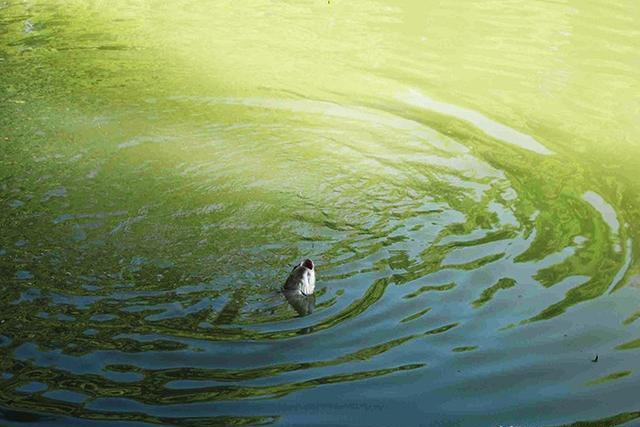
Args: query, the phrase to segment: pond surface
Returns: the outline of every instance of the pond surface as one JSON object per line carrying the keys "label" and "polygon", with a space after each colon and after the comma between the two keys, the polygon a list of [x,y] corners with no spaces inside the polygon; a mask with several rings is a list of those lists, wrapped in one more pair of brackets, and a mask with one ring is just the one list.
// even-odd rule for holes
{"label": "pond surface", "polygon": [[[552,426],[561,425],[640,425],[640,263],[640,3],[636,1],[271,1],[4,1],[0,10],[0,425],[95,426],[323,425]],[[292,305],[278,292],[292,266],[308,256],[317,264],[316,300]]]}

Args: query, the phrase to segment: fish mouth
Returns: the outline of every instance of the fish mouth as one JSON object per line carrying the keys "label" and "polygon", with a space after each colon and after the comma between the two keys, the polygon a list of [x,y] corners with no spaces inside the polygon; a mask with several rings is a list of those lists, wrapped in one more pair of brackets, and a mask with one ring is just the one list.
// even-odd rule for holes
{"label": "fish mouth", "polygon": [[307,259],[303,262],[303,266],[311,270],[313,270],[314,266],[313,260]]}

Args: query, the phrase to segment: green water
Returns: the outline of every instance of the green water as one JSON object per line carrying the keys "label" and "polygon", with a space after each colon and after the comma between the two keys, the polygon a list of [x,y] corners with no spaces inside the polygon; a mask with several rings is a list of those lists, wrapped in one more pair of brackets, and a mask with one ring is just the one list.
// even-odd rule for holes
{"label": "green water", "polygon": [[[640,268],[640,7],[637,1],[266,1],[4,1],[0,8],[0,425],[349,425],[530,426],[639,424]],[[309,256],[316,262],[316,300],[292,305],[278,292],[293,264]]]}

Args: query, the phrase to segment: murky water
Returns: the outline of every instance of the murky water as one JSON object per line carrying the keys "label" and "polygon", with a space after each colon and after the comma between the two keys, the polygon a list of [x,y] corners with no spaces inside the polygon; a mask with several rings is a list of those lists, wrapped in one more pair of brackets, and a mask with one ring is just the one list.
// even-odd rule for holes
{"label": "murky water", "polygon": [[[640,178],[640,2],[605,2],[269,1],[4,1],[0,12],[0,424],[13,425],[349,425],[550,426],[589,421],[594,425],[639,425],[638,380],[640,341]],[[318,264],[316,299],[289,303],[278,291],[293,265],[308,256]]]}

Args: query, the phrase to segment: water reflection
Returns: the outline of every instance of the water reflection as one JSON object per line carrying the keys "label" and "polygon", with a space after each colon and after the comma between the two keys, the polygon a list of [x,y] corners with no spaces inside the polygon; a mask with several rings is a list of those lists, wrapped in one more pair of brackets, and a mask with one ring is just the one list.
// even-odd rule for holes
{"label": "water reflection", "polygon": [[[205,2],[180,2],[152,8],[143,2],[119,7],[40,1],[0,4],[0,63],[3,88],[0,119],[0,223],[0,411],[2,423],[119,423],[191,425],[321,424],[394,425],[399,413],[410,423],[453,425],[550,425],[590,420],[584,425],[617,425],[637,418],[635,394],[638,340],[637,276],[638,218],[637,156],[632,145],[630,94],[636,71],[620,58],[608,68],[574,54],[557,53],[572,43],[597,51],[634,52],[635,28],[619,15],[629,4],[579,6],[575,15],[563,5],[529,3],[516,6],[424,5],[380,2],[310,5],[263,2],[218,9]],[[308,256],[322,266],[315,293],[310,297],[279,293],[288,265]],[[463,38],[457,19],[468,19],[475,34]],[[594,84],[583,75],[616,75]],[[429,10],[430,25],[412,21]],[[585,408],[585,398],[604,403]],[[536,32],[522,31],[522,20]],[[588,19],[596,11],[598,27]]]}
{"label": "water reflection", "polygon": [[296,312],[302,317],[306,316],[312,313],[315,307],[316,299],[314,294],[308,295],[304,295],[297,292],[289,292],[283,291],[283,295],[284,295],[287,301]]}

